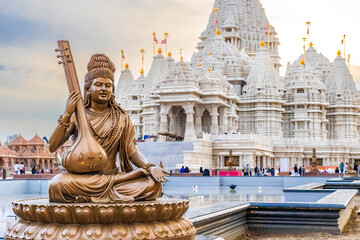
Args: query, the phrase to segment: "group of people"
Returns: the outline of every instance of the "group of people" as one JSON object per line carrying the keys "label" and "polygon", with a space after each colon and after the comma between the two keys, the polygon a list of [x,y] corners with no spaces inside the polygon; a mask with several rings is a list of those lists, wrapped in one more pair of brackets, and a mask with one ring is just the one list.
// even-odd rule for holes
{"label": "group of people", "polygon": [[275,176],[275,168],[259,168],[256,164],[255,168],[250,168],[249,164],[248,164],[242,168],[243,177],[244,176]]}
{"label": "group of people", "polygon": [[[210,176],[210,172],[209,169],[203,169],[203,167],[200,167],[200,173],[204,174],[202,175],[205,176]],[[184,167],[183,165],[180,170],[180,173],[189,173],[192,171],[187,167],[189,166]]]}
{"label": "group of people", "polygon": [[[23,162],[22,161],[19,165],[19,162],[16,162],[14,166],[14,173],[17,174],[25,174],[25,166]],[[33,174],[37,174],[41,173],[41,174],[45,173],[45,171],[39,164],[35,164],[31,169],[31,173]],[[52,170],[49,171],[52,172]]]}
{"label": "group of people", "polygon": [[[247,165],[243,167],[241,171],[243,176],[274,176],[276,175],[275,168],[259,168],[256,164],[255,168],[250,168],[249,164],[247,164]],[[293,172],[290,172],[290,175],[304,177],[306,173],[306,169],[304,165],[299,167],[295,163],[293,170]],[[349,170],[348,163],[343,164],[345,163],[342,162],[339,167],[336,167],[335,172],[336,173],[348,173]],[[186,166],[186,167],[182,166],[181,170],[180,168],[180,173],[191,173],[190,169]],[[200,169],[200,173],[203,173],[204,176],[210,176],[210,171],[207,169],[203,170],[202,166]],[[358,166],[355,162],[353,170],[357,172],[360,177],[360,166]],[[280,166],[278,170],[280,174]],[[236,168],[233,170],[236,171]],[[351,171],[351,166],[350,169]]]}
{"label": "group of people", "polygon": [[335,173],[340,173],[338,172],[343,173],[347,173],[348,171],[348,163],[345,164],[345,166],[343,162],[341,162],[340,167],[340,171],[337,167],[335,170]]}
{"label": "group of people", "polygon": [[43,174],[44,173],[44,169],[39,166],[41,165],[36,164],[32,167],[31,172],[33,174],[39,174],[39,173]]}
{"label": "group of people", "polygon": [[306,169],[304,165],[299,167],[297,167],[297,164],[295,164],[294,169],[294,175],[297,176],[301,176],[299,177],[303,176],[304,178],[306,170]]}
{"label": "group of people", "polygon": [[187,165],[184,169],[184,166],[182,166],[180,170],[180,173],[190,173],[191,172],[189,168],[188,167]]}
{"label": "group of people", "polygon": [[19,162],[16,162],[14,166],[14,170],[15,174],[25,174],[25,167],[23,162],[22,161],[20,165]]}

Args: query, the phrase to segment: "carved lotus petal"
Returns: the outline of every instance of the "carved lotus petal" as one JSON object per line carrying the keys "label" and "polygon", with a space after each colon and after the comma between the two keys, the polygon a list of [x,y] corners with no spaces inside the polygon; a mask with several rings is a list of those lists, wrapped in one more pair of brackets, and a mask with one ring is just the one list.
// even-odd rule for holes
{"label": "carved lotus petal", "polygon": [[177,203],[179,204],[176,204],[174,208],[173,213],[172,219],[176,219],[181,217],[183,213],[183,205],[181,203]]}
{"label": "carved lotus petal", "polygon": [[24,219],[23,213],[23,209],[21,205],[16,203],[14,204],[13,205],[13,210],[16,215],[22,219]]}
{"label": "carved lotus petal", "polygon": [[81,239],[80,236],[81,232],[81,228],[76,225],[66,225],[60,230],[60,234],[58,234],[60,240],[61,239],[68,240],[77,239]]}
{"label": "carved lotus petal", "polygon": [[111,227],[111,231],[110,235],[115,239],[128,239],[127,237],[129,234],[129,229],[122,224],[116,224],[118,225],[114,225]]}
{"label": "carved lotus petal", "polygon": [[108,224],[113,223],[115,222],[115,218],[116,212],[114,208],[107,208],[109,209],[104,208],[100,208],[99,212],[99,217],[100,223],[104,224]]}
{"label": "carved lotus petal", "polygon": [[154,233],[157,237],[158,238],[164,238],[175,237],[175,235],[165,223],[161,222],[157,222],[153,224],[153,228],[152,228]]}
{"label": "carved lotus petal", "polygon": [[158,219],[159,220],[166,220],[170,219],[172,212],[172,207],[168,204],[166,205],[165,205],[161,208],[160,213]]}
{"label": "carved lotus petal", "polygon": [[24,214],[23,216],[25,221],[26,220],[31,221],[32,219],[32,217],[30,217],[35,215],[32,212],[32,210],[30,206],[26,205],[24,205],[23,208],[23,210],[22,210]]}
{"label": "carved lotus petal", "polygon": [[89,225],[85,227],[85,228],[82,235],[83,235],[84,239],[100,240],[105,238],[105,236],[103,236],[103,231],[102,226],[97,224],[98,225],[91,225],[91,228]]}
{"label": "carved lotus petal", "polygon": [[155,220],[157,218],[156,214],[157,210],[156,207],[152,206],[147,206],[143,208],[141,215],[142,220],[145,222],[147,222]]}
{"label": "carved lotus petal", "polygon": [[138,223],[140,224],[134,224],[134,235],[139,239],[145,239],[143,238],[149,239],[153,239],[154,237],[150,235],[153,235],[150,229],[149,225],[144,223],[142,224]]}
{"label": "carved lotus petal", "polygon": [[48,223],[52,222],[52,219],[48,209],[46,209],[48,208],[44,206],[40,206],[36,208],[35,212],[36,212],[35,214],[37,221],[42,222]]}
{"label": "carved lotus petal", "polygon": [[173,233],[174,233],[178,236],[182,235],[182,231],[181,226],[176,222],[178,221],[167,221],[167,224]]}
{"label": "carved lotus petal", "polygon": [[47,224],[46,227],[42,228],[39,233],[38,235],[40,238],[41,239],[56,239],[57,233],[59,232],[60,228],[58,224]]}
{"label": "carved lotus petal", "polygon": [[87,207],[83,207],[85,208],[77,207],[79,208],[75,208],[74,214],[75,212],[75,218],[79,224],[88,224],[92,223],[93,215],[93,211],[89,208]]}
{"label": "carved lotus petal", "polygon": [[[40,230],[39,225],[35,223],[31,223],[22,233],[19,237],[21,238],[28,239],[34,239],[34,235],[35,237],[36,235],[39,231]],[[41,226],[43,225],[42,223]]]}
{"label": "carved lotus petal", "polygon": [[65,207],[55,207],[53,213],[54,221],[58,223],[70,223],[70,216],[69,209]]}
{"label": "carved lotus petal", "polygon": [[131,223],[135,221],[136,220],[137,212],[137,208],[135,207],[124,207],[121,211],[120,218],[120,222],[127,223]]}
{"label": "carved lotus petal", "polygon": [[28,225],[23,222],[18,222],[16,225],[16,223],[12,225],[10,229],[9,230],[10,234],[12,235],[9,236],[16,236],[20,235],[26,228],[27,226]]}

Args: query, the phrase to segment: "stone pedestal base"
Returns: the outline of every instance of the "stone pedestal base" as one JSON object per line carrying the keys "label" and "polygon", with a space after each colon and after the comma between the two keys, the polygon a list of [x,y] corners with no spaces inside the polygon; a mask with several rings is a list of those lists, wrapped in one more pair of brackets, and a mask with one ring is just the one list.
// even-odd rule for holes
{"label": "stone pedestal base", "polygon": [[182,217],[189,207],[189,200],[165,199],[161,199],[154,201],[145,201],[126,204],[101,204],[83,203],[79,204],[73,203],[49,203],[48,199],[31,199],[27,200],[20,200],[13,203],[13,209],[16,215],[20,218],[8,228],[5,235],[5,239],[111,239],[133,240],[144,239],[159,239],[194,240],[196,236],[196,230],[191,222],[187,219]]}

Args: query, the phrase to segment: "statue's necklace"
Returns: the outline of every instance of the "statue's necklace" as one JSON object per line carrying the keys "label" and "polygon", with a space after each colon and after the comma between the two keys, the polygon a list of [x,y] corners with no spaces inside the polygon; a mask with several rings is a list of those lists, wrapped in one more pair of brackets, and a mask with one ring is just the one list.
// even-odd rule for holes
{"label": "statue's necklace", "polygon": [[101,135],[95,130],[90,122],[89,123],[90,128],[93,134],[97,137],[101,139],[104,139],[108,137],[111,132],[114,128],[116,123],[116,115],[114,114],[109,114],[111,113],[111,109],[106,110],[108,111],[100,112],[96,112],[92,111],[89,109],[87,109],[87,111],[90,115],[98,117],[104,117],[107,115],[111,115],[111,126],[107,128],[107,129],[104,134]]}

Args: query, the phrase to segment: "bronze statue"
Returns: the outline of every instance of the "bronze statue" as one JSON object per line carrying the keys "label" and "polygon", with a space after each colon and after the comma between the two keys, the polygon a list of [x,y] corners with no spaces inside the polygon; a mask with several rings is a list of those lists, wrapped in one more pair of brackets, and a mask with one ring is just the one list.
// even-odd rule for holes
{"label": "bronze statue", "polygon": [[314,147],[312,151],[313,152],[311,162],[311,168],[308,174],[306,175],[316,175],[320,174],[320,173],[317,167],[317,161],[316,150]]}
{"label": "bronze statue", "polygon": [[[72,136],[74,143],[70,149],[63,154],[62,163],[68,172],[59,174],[52,179],[49,188],[49,199],[32,199],[20,200],[13,202],[13,211],[19,218],[7,228],[5,238],[10,240],[19,239],[107,239],[114,240],[119,239],[128,240],[161,239],[192,240],[196,239],[196,230],[191,221],[183,216],[189,208],[189,200],[183,199],[162,198],[152,201],[161,196],[162,182],[167,181],[166,177],[167,171],[148,162],[138,149],[136,145],[134,125],[129,116],[114,99],[114,65],[106,55],[102,54],[93,55],[88,65],[88,71],[85,77],[84,94],[83,102],[68,41],[58,41],[60,55],[65,72],[70,93],[64,113],[60,117],[56,128],[50,140],[50,149],[53,153]],[[117,156],[119,157],[121,173],[117,164]],[[137,200],[149,200],[127,204]],[[139,168],[133,170],[132,164]]]}
{"label": "bronze statue", "polygon": [[[72,78],[76,73],[72,61],[64,65],[70,92],[66,105],[65,111],[60,117],[56,128],[49,141],[50,151],[54,152],[72,136],[74,140],[74,146],[64,154],[62,162],[68,172],[59,174],[51,181],[49,189],[49,199],[53,202],[87,202],[98,203],[131,202],[135,200],[154,200],[160,196],[162,188],[161,183],[167,181],[165,174],[170,174],[165,170],[148,162],[138,149],[136,145],[134,124],[127,113],[119,106],[114,97],[114,77],[115,67],[109,58],[103,54],[94,54],[87,67],[88,71],[85,76],[84,93],[84,100],[81,102],[81,93],[76,88],[77,79]],[[116,160],[117,154],[119,154],[121,173]],[[139,168],[134,171],[132,164]]]}

